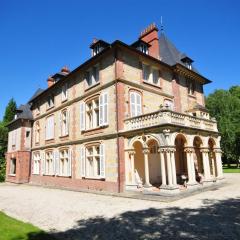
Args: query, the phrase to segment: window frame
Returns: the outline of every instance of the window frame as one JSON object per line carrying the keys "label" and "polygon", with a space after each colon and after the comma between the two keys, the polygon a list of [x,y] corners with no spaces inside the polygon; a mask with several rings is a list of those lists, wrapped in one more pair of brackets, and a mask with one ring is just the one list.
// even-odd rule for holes
{"label": "window frame", "polygon": [[35,144],[39,144],[40,142],[40,122],[38,121],[36,121],[35,126]]}
{"label": "window frame", "polygon": [[[142,94],[139,92],[134,90],[130,90],[132,91],[129,91],[129,103],[130,117],[135,117],[139,116],[143,114],[143,109],[142,98]],[[140,102],[139,104],[137,103],[138,99],[139,96]],[[133,100],[134,97],[134,101],[131,100]],[[135,109],[134,110],[134,111],[131,110]],[[133,95],[133,98],[132,97]]]}
{"label": "window frame", "polygon": [[[64,137],[69,136],[70,124],[70,116],[69,109],[63,109],[60,113],[60,120],[59,118],[60,124],[60,132],[59,136],[62,137]],[[63,129],[65,123],[65,131],[64,133]],[[64,119],[64,115],[65,113],[65,117]]]}
{"label": "window frame", "polygon": [[[45,151],[45,158],[44,165],[45,163],[44,170],[44,175],[51,176],[55,175],[54,174],[54,151],[52,150],[49,150]],[[47,162],[50,162],[48,163],[49,165],[47,169]],[[49,157],[50,155],[51,157],[51,158]]]}
{"label": "window frame", "polygon": [[[34,152],[33,155],[33,163],[32,174],[35,175],[40,175],[40,167],[41,157],[40,152]],[[39,155],[38,156],[38,157],[35,156]],[[38,171],[35,170],[37,169]]]}
{"label": "window frame", "polygon": [[[45,120],[45,139],[46,141],[51,140],[53,140],[55,137],[55,118],[54,114],[47,116]],[[49,122],[47,121],[51,118],[53,119],[52,122],[53,120],[52,125],[53,125],[52,127],[50,123],[50,126],[48,126]],[[48,132],[49,129],[51,133],[51,129],[52,131],[52,135],[50,136],[48,136],[47,132]],[[50,133],[48,134],[50,135]]]}
{"label": "window frame", "polygon": [[48,110],[54,107],[55,103],[55,100],[54,95],[49,95],[47,98],[47,103],[46,101],[47,106],[47,110]]}
{"label": "window frame", "polygon": [[[152,66],[149,64],[142,62],[142,76],[143,82],[151,85],[154,86],[160,87],[161,82],[160,77],[160,72],[159,68],[158,68],[154,66]],[[157,82],[154,81],[154,73],[157,73]],[[148,73],[146,73],[146,71],[148,68]],[[145,77],[148,75],[148,78]]]}
{"label": "window frame", "polygon": [[[97,64],[93,66],[86,71],[85,76],[85,80],[87,85],[87,89],[95,86],[99,84],[100,82],[100,68],[99,64]],[[95,71],[95,75],[94,73]]]}
{"label": "window frame", "polygon": [[[61,97],[61,102],[64,102],[68,100],[68,85],[66,82],[63,86],[62,84]],[[64,93],[65,91],[65,95]]]}
{"label": "window frame", "polygon": [[[16,158],[10,158],[10,164],[9,175],[12,176],[16,176],[17,165],[17,161]],[[13,169],[13,160],[15,162],[14,167]]]}

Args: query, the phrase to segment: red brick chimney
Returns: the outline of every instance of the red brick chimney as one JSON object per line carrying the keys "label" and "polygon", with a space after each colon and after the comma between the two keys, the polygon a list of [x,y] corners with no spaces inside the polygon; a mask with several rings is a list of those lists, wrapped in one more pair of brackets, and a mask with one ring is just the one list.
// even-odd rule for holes
{"label": "red brick chimney", "polygon": [[52,86],[53,84],[54,86],[55,81],[53,77],[52,79],[52,76],[49,76],[48,80],[47,78],[48,88]]}
{"label": "red brick chimney", "polygon": [[61,72],[65,74],[69,74],[70,72],[69,68],[66,66],[64,66],[61,70]]}
{"label": "red brick chimney", "polygon": [[151,45],[149,48],[149,55],[158,59],[160,59],[159,52],[159,42],[158,33],[158,29],[155,23],[153,23],[151,24],[141,32],[139,39],[144,41]]}

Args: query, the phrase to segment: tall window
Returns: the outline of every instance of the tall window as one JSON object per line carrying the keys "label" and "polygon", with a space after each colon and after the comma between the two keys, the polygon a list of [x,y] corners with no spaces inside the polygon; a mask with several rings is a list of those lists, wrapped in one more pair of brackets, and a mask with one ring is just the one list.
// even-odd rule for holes
{"label": "tall window", "polygon": [[86,73],[86,80],[89,87],[93,85],[94,85],[99,82],[99,66],[97,65],[89,69]]}
{"label": "tall window", "polygon": [[62,97],[62,102],[67,100],[68,98],[68,87],[67,83],[63,85],[62,88],[61,99]]}
{"label": "tall window", "polygon": [[47,153],[46,151],[45,158],[45,175],[54,175],[54,162],[53,155],[53,151],[48,151]]}
{"label": "tall window", "polygon": [[94,128],[99,126],[99,98],[94,99],[86,103],[86,128],[89,129]]}
{"label": "tall window", "polygon": [[15,175],[16,173],[16,158],[12,158],[10,161],[10,173],[11,175]]}
{"label": "tall window", "polygon": [[71,175],[70,170],[71,172],[71,167],[70,154],[70,150],[66,149],[62,150],[60,150],[60,154],[59,171],[59,176],[69,176]]}
{"label": "tall window", "polygon": [[81,147],[80,153],[81,167],[81,174],[83,177],[96,178],[104,178],[105,176],[105,155],[104,144],[94,144],[96,145],[89,146],[85,148],[86,147]]}
{"label": "tall window", "polygon": [[49,96],[47,99],[47,109],[52,108],[54,105],[54,96]]}
{"label": "tall window", "polygon": [[60,112],[60,136],[67,136],[69,133],[69,110],[62,110],[64,111]]}
{"label": "tall window", "polygon": [[139,93],[135,92],[130,92],[130,109],[131,117],[134,117],[142,114],[142,108],[141,95]]}
{"label": "tall window", "polygon": [[195,89],[195,84],[193,80],[189,79],[187,81],[188,94],[190,95],[194,95]]}
{"label": "tall window", "polygon": [[33,174],[40,174],[40,152],[37,152],[33,154]]}
{"label": "tall window", "polygon": [[108,96],[107,92],[103,92],[100,96],[89,101],[80,103],[80,127],[81,131],[95,128],[99,126],[104,126],[108,125]]}
{"label": "tall window", "polygon": [[39,143],[40,141],[40,126],[39,122],[40,121],[36,122],[35,127],[35,143]]}
{"label": "tall window", "polygon": [[143,80],[147,82],[155,85],[159,85],[159,70],[156,68],[150,67],[149,65],[143,64],[142,63],[143,79]]}
{"label": "tall window", "polygon": [[54,115],[49,116],[46,120],[46,137],[45,139],[47,140],[54,139]]}

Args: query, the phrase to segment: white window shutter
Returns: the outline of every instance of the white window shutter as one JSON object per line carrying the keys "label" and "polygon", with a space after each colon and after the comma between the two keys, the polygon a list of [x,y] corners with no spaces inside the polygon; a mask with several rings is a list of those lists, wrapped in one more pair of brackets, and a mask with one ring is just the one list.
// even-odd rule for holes
{"label": "white window shutter", "polygon": [[59,133],[59,137],[63,136],[62,135],[62,113],[60,110],[59,115],[59,130],[58,128]]}
{"label": "white window shutter", "polygon": [[102,126],[103,126],[103,120],[104,116],[103,118],[104,114],[103,101],[103,95],[101,94],[99,98],[99,125]]}
{"label": "white window shutter", "polygon": [[103,123],[105,126],[108,125],[108,94],[106,91],[103,95],[103,103],[104,115],[104,119]]}
{"label": "white window shutter", "polygon": [[135,98],[135,93],[134,92],[130,92],[130,113],[131,117],[137,116],[136,115],[135,107],[136,103]]}
{"label": "white window shutter", "polygon": [[45,153],[43,150],[41,153],[41,172],[43,176],[45,173]]}
{"label": "white window shutter", "polygon": [[68,163],[67,174],[68,176],[72,176],[72,148],[69,148],[68,153]]}
{"label": "white window shutter", "polygon": [[81,102],[80,105],[80,129],[81,131],[85,130],[85,102]]}
{"label": "white window shutter", "polygon": [[70,125],[70,109],[68,109],[67,112],[66,118],[67,116],[66,123],[66,135],[70,134],[69,133]]}
{"label": "white window shutter", "polygon": [[81,172],[81,176],[84,177],[85,177],[86,173],[86,166],[85,151],[85,147],[83,146],[81,147],[80,148],[80,158]]}
{"label": "white window shutter", "polygon": [[137,116],[142,114],[142,110],[141,95],[137,93],[135,94],[136,98],[136,114]]}
{"label": "white window shutter", "polygon": [[55,175],[57,175],[58,177],[59,173],[59,150],[57,150],[59,149],[55,150],[54,158],[56,159],[54,159],[55,167],[54,166],[55,169]]}
{"label": "white window shutter", "polygon": [[51,139],[55,138],[54,137],[54,114],[51,118],[51,129],[50,127],[51,135]]}
{"label": "white window shutter", "polygon": [[101,144],[100,147],[100,176],[101,178],[105,178],[105,148],[104,144]]}
{"label": "white window shutter", "polygon": [[108,125],[108,94],[109,93],[105,92],[101,94],[99,98],[99,124],[100,126],[104,126]]}

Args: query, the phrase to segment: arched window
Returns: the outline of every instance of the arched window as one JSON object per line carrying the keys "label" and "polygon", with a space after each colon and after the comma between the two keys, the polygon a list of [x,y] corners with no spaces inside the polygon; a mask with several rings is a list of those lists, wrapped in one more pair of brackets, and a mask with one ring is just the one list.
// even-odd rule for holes
{"label": "arched window", "polygon": [[60,134],[61,138],[63,136],[67,136],[69,133],[69,121],[70,123],[69,117],[70,119],[69,114],[69,110],[66,109],[61,112],[60,113]]}
{"label": "arched window", "polygon": [[130,93],[130,111],[131,117],[134,117],[142,114],[142,101],[141,96],[138,92],[132,91]]}

